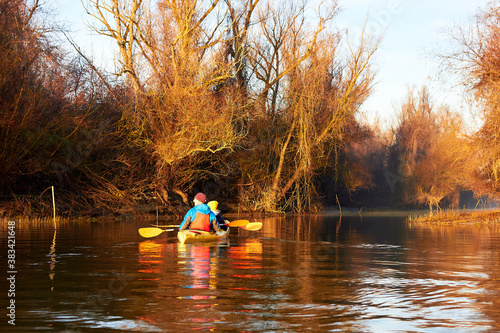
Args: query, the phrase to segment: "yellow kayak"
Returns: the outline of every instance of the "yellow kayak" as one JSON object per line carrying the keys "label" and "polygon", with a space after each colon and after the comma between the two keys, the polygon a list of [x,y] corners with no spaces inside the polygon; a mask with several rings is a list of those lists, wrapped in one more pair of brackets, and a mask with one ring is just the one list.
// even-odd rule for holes
{"label": "yellow kayak", "polygon": [[181,244],[193,243],[198,242],[211,242],[220,240],[224,239],[228,236],[230,228],[226,228],[228,229],[222,235],[218,235],[215,233],[205,231],[195,230],[183,230],[178,232],[177,237]]}

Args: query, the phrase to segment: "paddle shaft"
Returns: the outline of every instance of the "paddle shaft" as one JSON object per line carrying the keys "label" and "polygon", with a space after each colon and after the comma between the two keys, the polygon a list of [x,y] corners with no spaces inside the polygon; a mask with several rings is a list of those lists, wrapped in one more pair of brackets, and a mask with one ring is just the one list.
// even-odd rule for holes
{"label": "paddle shaft", "polygon": [[[239,227],[244,226],[250,223],[248,220],[234,220],[236,221],[229,222],[227,225],[231,227]],[[171,228],[180,227],[180,225],[161,225],[151,224],[151,226],[159,228]]]}
{"label": "paddle shaft", "polygon": [[[140,235],[145,238],[150,238],[155,237],[166,231],[172,231],[175,229],[161,229],[160,227],[165,228],[163,227],[170,228],[175,227],[179,227],[179,225],[156,225],[152,227],[141,228],[138,230]],[[262,226],[262,222],[250,222],[247,220],[237,220],[228,223],[227,225],[231,227],[239,227],[246,230],[253,231],[260,230]]]}

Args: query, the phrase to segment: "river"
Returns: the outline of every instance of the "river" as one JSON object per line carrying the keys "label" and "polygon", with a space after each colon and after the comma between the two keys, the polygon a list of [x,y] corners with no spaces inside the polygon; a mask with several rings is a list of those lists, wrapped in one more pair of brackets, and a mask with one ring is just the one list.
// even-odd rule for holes
{"label": "river", "polygon": [[[2,231],[1,249],[3,277],[0,286],[4,296],[14,287],[14,295],[3,297],[1,331],[10,332],[54,331],[59,332],[176,332],[197,331],[272,332],[500,332],[500,227],[495,225],[442,226],[434,225],[421,226],[405,223],[405,214],[381,214],[281,217],[250,219],[264,222],[260,231],[248,231],[233,227],[228,242],[180,245],[172,231],[146,240],[138,234],[138,228],[148,226],[152,221],[138,221],[95,223],[65,223],[55,230],[51,224],[34,226],[15,225],[15,273],[11,274],[6,264],[8,255],[7,228]],[[15,301],[14,322],[9,322],[9,303]],[[14,286],[6,278],[15,277]]]}

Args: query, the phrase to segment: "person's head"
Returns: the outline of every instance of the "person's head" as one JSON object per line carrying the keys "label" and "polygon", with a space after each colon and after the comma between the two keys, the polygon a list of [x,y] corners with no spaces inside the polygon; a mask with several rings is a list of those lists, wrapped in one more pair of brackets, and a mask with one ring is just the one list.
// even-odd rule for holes
{"label": "person's head", "polygon": [[211,201],[206,204],[210,207],[210,208],[212,212],[217,213],[220,211],[218,209],[217,211],[218,203],[217,201]]}
{"label": "person's head", "polygon": [[203,193],[200,192],[196,194],[193,201],[195,206],[200,204],[204,204],[206,200],[206,195]]}

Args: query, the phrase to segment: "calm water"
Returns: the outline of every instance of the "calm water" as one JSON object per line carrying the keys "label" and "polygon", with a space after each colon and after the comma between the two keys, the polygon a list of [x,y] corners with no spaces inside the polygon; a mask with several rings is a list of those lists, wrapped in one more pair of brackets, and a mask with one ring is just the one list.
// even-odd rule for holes
{"label": "calm water", "polygon": [[3,303],[0,330],[7,332],[57,331],[74,332],[183,332],[187,331],[278,332],[500,332],[500,226],[435,226],[419,227],[406,224],[403,216],[349,216],[298,217],[258,219],[265,223],[261,231],[233,230],[229,242],[206,245],[179,245],[173,231],[151,239],[141,238],[136,229],[149,225],[148,221],[137,222],[72,224],[59,227],[56,232],[50,227],[29,229],[18,225],[16,237],[16,327],[9,325],[6,313],[8,285],[6,281],[7,243],[5,229],[2,235],[1,246],[3,279],[0,285]]}

